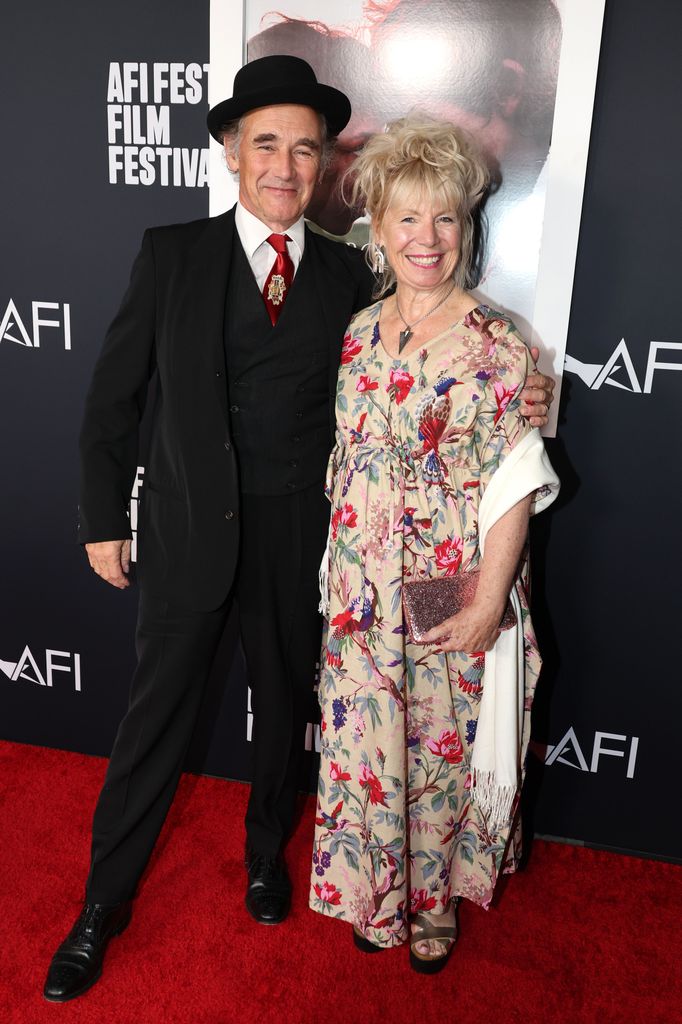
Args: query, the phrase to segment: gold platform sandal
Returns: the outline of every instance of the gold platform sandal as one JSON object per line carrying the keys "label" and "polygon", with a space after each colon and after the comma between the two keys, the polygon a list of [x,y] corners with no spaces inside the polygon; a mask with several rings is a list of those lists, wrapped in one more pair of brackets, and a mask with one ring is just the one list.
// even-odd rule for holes
{"label": "gold platform sandal", "polygon": [[[411,922],[412,930],[410,941],[410,963],[412,968],[419,973],[428,974],[434,974],[439,972],[445,967],[454,949],[457,937],[457,926],[456,915],[448,925],[433,925],[425,913],[416,913]],[[435,940],[447,945],[446,951],[439,955],[419,953],[415,947],[422,942]]]}

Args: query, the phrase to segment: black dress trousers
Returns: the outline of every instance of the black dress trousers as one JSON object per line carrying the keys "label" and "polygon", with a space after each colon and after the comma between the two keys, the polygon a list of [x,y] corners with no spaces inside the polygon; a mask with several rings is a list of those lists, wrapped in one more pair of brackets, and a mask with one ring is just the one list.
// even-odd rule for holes
{"label": "black dress trousers", "polygon": [[252,709],[254,713],[252,783],[246,818],[247,841],[254,851],[275,856],[290,833],[295,816],[300,767],[307,723],[312,721],[316,702],[313,685],[320,654],[321,634],[318,573],[327,538],[330,508],[321,483],[288,496],[243,496],[242,552],[236,590],[242,640],[252,692]]}
{"label": "black dress trousers", "polygon": [[[321,620],[318,611],[318,571],[326,540],[330,509],[319,483],[303,491],[283,496],[242,496],[240,560],[234,588],[254,712],[252,785],[246,818],[247,843],[257,852],[276,855],[285,843],[294,822],[299,771],[306,727],[314,708],[313,683],[320,650]],[[215,611],[195,613],[141,593],[137,633],[138,664],[132,682],[129,709],[118,730],[104,785],[94,815],[91,865],[86,891],[89,902],[112,903],[132,898],[172,802],[195,725],[210,669],[227,619],[231,598]],[[234,713],[243,715],[242,704]]]}

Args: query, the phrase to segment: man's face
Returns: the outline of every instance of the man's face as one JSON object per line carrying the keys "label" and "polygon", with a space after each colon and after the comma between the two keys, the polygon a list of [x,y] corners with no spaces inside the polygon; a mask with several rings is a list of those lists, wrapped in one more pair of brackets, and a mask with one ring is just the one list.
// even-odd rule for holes
{"label": "man's face", "polygon": [[239,200],[245,208],[274,231],[282,234],[302,215],[310,200],[320,171],[321,149],[321,132],[319,115],[309,107],[294,104],[263,107],[250,112],[244,118],[242,137],[236,155],[231,154],[226,143],[226,160],[231,171],[239,173]]}

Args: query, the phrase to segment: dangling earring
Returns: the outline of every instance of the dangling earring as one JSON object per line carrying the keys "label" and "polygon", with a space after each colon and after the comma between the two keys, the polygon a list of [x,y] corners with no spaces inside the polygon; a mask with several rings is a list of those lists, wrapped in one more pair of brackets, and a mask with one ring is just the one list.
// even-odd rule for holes
{"label": "dangling earring", "polygon": [[372,245],[372,271],[377,276],[383,276],[385,272],[386,261],[382,248],[373,242]]}

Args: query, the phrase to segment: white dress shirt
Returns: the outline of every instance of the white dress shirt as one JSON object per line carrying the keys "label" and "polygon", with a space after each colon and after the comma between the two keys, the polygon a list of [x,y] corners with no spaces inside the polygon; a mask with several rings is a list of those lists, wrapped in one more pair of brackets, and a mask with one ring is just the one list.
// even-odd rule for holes
{"label": "white dress shirt", "polygon": [[[236,207],[235,224],[241,243],[255,277],[258,287],[261,292],[276,258],[276,253],[273,247],[267,242],[267,238],[273,233],[272,229],[262,222],[238,202]],[[287,249],[293,263],[295,275],[302,258],[304,248],[305,230],[304,216],[302,216],[284,232],[291,239],[287,243]]]}

